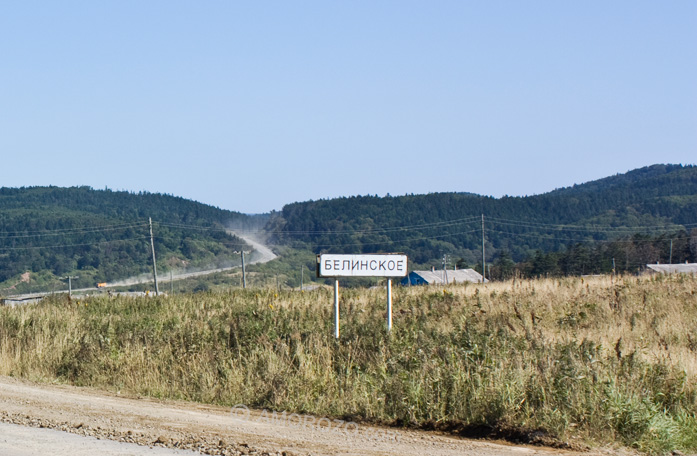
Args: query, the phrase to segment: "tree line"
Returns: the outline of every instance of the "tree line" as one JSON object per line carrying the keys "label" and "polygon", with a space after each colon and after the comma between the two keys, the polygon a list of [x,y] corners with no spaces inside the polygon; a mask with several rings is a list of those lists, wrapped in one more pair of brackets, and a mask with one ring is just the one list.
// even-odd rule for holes
{"label": "tree line", "polygon": [[655,165],[591,182],[533,196],[496,198],[465,193],[436,193],[425,195],[386,196],[368,195],[287,204],[270,222],[268,228],[275,243],[320,253],[359,253],[404,252],[416,266],[440,266],[444,254],[459,259],[464,263],[474,265],[481,261],[483,236],[487,263],[528,265],[523,268],[529,274],[567,273],[579,274],[607,271],[614,257],[616,269],[632,270],[642,263],[669,260],[656,252],[667,252],[666,239],[674,237],[675,260],[687,258],[687,254],[680,256],[679,238],[689,238],[689,230],[697,225],[697,166]]}
{"label": "tree line", "polygon": [[[507,251],[501,251],[487,268],[487,277],[496,280],[504,280],[516,277],[532,277],[584,275],[618,273],[637,273],[643,271],[647,264],[660,263],[664,264],[697,263],[697,229],[691,229],[689,233],[685,230],[668,235],[651,236],[639,234],[609,242],[595,243],[576,243],[559,251],[549,252],[537,251],[532,255],[519,263],[514,262]],[[480,260],[473,268],[481,272],[482,264]],[[464,260],[460,260],[459,267],[469,267]]]}
{"label": "tree line", "polygon": [[[0,188],[0,283],[10,281],[23,273],[44,271],[56,277],[72,274],[80,276],[74,286],[94,286],[93,282],[112,281],[147,272],[151,269],[151,257],[148,218],[154,220],[154,242],[159,268],[164,271],[189,267],[222,266],[238,258],[237,252],[247,245],[242,240],[227,233],[224,228],[232,224],[244,227],[246,223],[257,223],[245,215],[217,208],[174,196],[144,192],[136,193],[106,190],[95,190],[89,187],[60,188],[56,187],[31,187],[27,188]],[[13,284],[5,283],[5,289]]]}

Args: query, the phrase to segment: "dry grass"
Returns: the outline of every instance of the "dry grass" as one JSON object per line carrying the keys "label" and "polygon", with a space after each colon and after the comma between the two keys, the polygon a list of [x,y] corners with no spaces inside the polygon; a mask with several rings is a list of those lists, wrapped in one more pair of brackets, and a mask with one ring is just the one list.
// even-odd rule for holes
{"label": "dry grass", "polygon": [[697,280],[693,277],[617,277],[570,278],[428,288],[414,287],[394,288],[394,331],[388,336],[385,332],[385,289],[342,289],[342,336],[339,343],[332,338],[332,291],[278,293],[271,290],[239,290],[221,294],[203,293],[155,299],[95,298],[80,302],[57,299],[37,305],[0,309],[0,374],[128,391],[132,393],[231,405],[238,404],[452,430],[465,434],[505,435],[547,442],[577,441],[630,446],[649,453],[697,449]]}
{"label": "dry grass", "polygon": [[681,370],[691,377],[697,376],[697,292],[695,277],[687,276],[668,277],[664,276],[643,277],[626,276],[613,279],[610,275],[597,277],[512,281],[487,284],[484,288],[475,285],[447,289],[452,293],[469,301],[479,295],[482,308],[512,321],[523,330],[533,331],[545,340],[563,343],[571,341],[594,340],[606,347],[618,347],[624,355],[631,354],[647,362],[661,362]]}

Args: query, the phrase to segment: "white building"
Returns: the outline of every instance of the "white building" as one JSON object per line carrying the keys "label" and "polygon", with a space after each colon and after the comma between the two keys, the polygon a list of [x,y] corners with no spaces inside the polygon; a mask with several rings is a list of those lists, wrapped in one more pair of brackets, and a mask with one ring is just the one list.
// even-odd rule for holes
{"label": "white building", "polygon": [[697,274],[697,263],[686,263],[680,264],[647,264],[646,266],[649,273],[674,274]]}

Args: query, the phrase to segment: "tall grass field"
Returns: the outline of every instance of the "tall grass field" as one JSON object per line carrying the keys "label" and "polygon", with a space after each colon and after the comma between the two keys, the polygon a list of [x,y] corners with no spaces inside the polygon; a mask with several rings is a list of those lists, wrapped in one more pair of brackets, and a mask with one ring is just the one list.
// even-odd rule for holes
{"label": "tall grass field", "polygon": [[697,278],[690,276],[608,277],[547,279],[432,287],[397,287],[393,289],[393,331],[385,331],[386,293],[384,288],[341,290],[341,338],[333,338],[333,290],[323,289],[308,292],[253,289],[152,298],[106,297],[74,298],[55,296],[37,304],[0,308],[0,374],[48,382],[60,382],[161,398],[172,398],[226,405],[234,404],[388,424],[561,445],[627,447],[649,454],[697,452]]}

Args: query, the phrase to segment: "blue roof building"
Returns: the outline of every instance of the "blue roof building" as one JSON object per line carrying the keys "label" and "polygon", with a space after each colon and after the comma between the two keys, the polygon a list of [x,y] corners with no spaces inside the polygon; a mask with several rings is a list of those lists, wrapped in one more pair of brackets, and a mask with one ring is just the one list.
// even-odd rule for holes
{"label": "blue roof building", "polygon": [[409,275],[400,281],[401,285],[440,285],[460,283],[485,283],[489,281],[485,279],[481,275],[473,269],[463,269],[459,270],[435,270],[413,271],[408,274]]}

